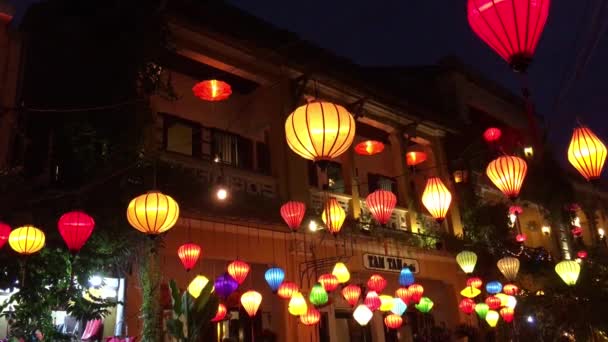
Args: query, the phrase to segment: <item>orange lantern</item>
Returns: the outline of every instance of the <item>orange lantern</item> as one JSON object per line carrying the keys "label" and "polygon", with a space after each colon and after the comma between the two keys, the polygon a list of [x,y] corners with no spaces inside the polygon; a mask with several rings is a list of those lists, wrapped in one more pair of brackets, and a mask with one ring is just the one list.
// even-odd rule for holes
{"label": "orange lantern", "polygon": [[601,175],[607,155],[607,149],[603,142],[587,127],[582,126],[575,129],[568,149],[568,160],[587,181],[599,179]]}
{"label": "orange lantern", "polygon": [[384,145],[382,142],[373,140],[369,140],[361,142],[355,146],[355,152],[360,155],[366,156],[370,156],[375,155],[381,153],[384,149]]}
{"label": "orange lantern", "polygon": [[200,256],[202,250],[200,246],[196,244],[192,243],[188,243],[181,245],[178,249],[178,256],[183,265],[187,272],[191,270],[196,264]]}
{"label": "orange lantern", "polygon": [[483,285],[483,281],[479,278],[477,277],[473,277],[468,279],[467,280],[467,286],[468,286],[479,289]]}
{"label": "orange lantern", "polygon": [[354,307],[358,302],[361,294],[361,289],[359,286],[350,284],[352,285],[348,285],[342,289],[342,294],[344,298],[350,305]]}
{"label": "orange lantern", "polygon": [[507,284],[503,286],[503,292],[508,295],[513,296],[517,295],[519,291],[519,287],[513,284]]}
{"label": "orange lantern", "polygon": [[9,245],[13,250],[22,255],[30,255],[40,251],[44,247],[46,238],[43,231],[31,225],[26,225],[12,230],[9,236],[8,241]]}
{"label": "orange lantern", "polygon": [[395,292],[395,296],[401,299],[405,304],[409,304],[411,299],[411,295],[409,289],[405,287],[399,287]]}
{"label": "orange lantern", "polygon": [[212,322],[218,322],[224,320],[227,314],[227,309],[225,305],[221,303],[219,303],[218,306],[218,308],[214,317],[211,321]]}
{"label": "orange lantern", "polygon": [[283,299],[291,299],[292,295],[300,290],[297,284],[293,282],[288,281],[284,281],[279,287],[277,291],[278,296]]}
{"label": "orange lantern", "polygon": [[513,200],[517,198],[521,189],[524,180],[527,172],[527,164],[524,159],[514,156],[502,156],[490,162],[486,170],[487,175],[494,185],[508,197]]}
{"label": "orange lantern", "polygon": [[385,278],[380,275],[376,274],[372,274],[367,282],[367,288],[371,290],[377,292],[375,293],[379,293],[383,291],[387,284],[387,282]]}
{"label": "orange lantern", "polygon": [[330,197],[324,205],[324,209],[322,213],[322,220],[325,224],[329,232],[335,236],[339,233],[346,218],[346,214],[344,210],[339,203],[336,198]]}
{"label": "orange lantern", "polygon": [[413,167],[422,163],[427,160],[427,155],[425,152],[417,151],[411,151],[406,153],[406,164],[411,167]]}
{"label": "orange lantern", "polygon": [[228,265],[227,270],[228,274],[233,278],[236,280],[239,285],[243,283],[248,274],[250,270],[250,266],[245,262],[240,260],[235,260]]}
{"label": "orange lantern", "polygon": [[150,191],[131,200],[127,209],[127,219],[131,226],[143,233],[150,235],[158,235],[167,231],[175,225],[179,216],[179,206],[175,200],[169,196],[157,191]]}
{"label": "orange lantern", "polygon": [[313,307],[309,307],[306,313],[302,315],[300,315],[300,319],[301,323],[307,326],[311,326],[317,324],[320,320],[321,315],[319,311]]}
{"label": "orange lantern", "polygon": [[330,292],[334,291],[338,286],[339,282],[336,276],[328,273],[329,274],[323,274],[318,278],[318,282],[321,283],[325,290],[325,291]]}
{"label": "orange lantern", "polygon": [[439,177],[430,177],[427,181],[422,197],[422,202],[429,212],[439,224],[444,221],[452,199],[451,193],[443,183]]}
{"label": "orange lantern", "polygon": [[228,83],[219,80],[211,79],[212,80],[207,80],[197,83],[192,89],[195,96],[203,100],[210,101],[221,101],[227,99],[232,93],[231,87]]}
{"label": "orange lantern", "polygon": [[514,309],[509,307],[504,307],[499,311],[500,315],[504,321],[504,322],[509,323],[510,323],[513,321],[514,317]]}
{"label": "orange lantern", "polygon": [[262,301],[262,295],[255,291],[251,290],[244,293],[241,297],[241,303],[243,307],[246,311],[250,317],[254,317],[256,314]]}
{"label": "orange lantern", "polygon": [[408,287],[411,302],[416,303],[418,303],[421,299],[423,295],[424,291],[424,289],[422,285],[417,284],[413,284]]}
{"label": "orange lantern", "polygon": [[397,202],[397,198],[392,192],[384,190],[377,190],[367,196],[366,201],[366,205],[368,209],[376,221],[382,225],[386,225],[390,220],[392,214]]}
{"label": "orange lantern", "polygon": [[384,319],[384,323],[387,328],[397,330],[395,329],[399,329],[403,325],[403,320],[401,316],[394,314],[389,314],[391,315],[387,315]]}

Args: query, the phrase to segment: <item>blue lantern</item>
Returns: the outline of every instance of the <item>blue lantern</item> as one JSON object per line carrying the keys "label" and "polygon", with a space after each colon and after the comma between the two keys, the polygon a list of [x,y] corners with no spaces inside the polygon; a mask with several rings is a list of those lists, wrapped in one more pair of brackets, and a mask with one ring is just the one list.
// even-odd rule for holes
{"label": "blue lantern", "polygon": [[399,284],[406,287],[414,283],[415,281],[414,276],[410,269],[408,267],[404,267],[401,271],[399,277]]}
{"label": "blue lantern", "polygon": [[273,267],[268,269],[265,273],[265,279],[271,289],[273,293],[276,293],[279,287],[283,282],[285,278],[285,274],[284,270],[278,267]]}
{"label": "blue lantern", "polygon": [[393,303],[394,303],[393,307],[391,310],[392,313],[396,315],[401,316],[404,314],[407,309],[407,305],[402,299],[397,297],[393,299]]}
{"label": "blue lantern", "polygon": [[502,291],[502,285],[500,282],[496,281],[491,281],[493,282],[488,282],[486,285],[486,291],[491,294],[496,294]]}
{"label": "blue lantern", "polygon": [[225,299],[233,293],[238,287],[238,282],[232,277],[228,273],[224,273],[224,274],[217,277],[214,283],[215,291],[219,297]]}

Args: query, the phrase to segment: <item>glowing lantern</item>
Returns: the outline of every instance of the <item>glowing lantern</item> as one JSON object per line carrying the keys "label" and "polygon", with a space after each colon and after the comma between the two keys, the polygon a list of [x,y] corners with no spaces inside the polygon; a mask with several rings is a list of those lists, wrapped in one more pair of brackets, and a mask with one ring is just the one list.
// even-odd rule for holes
{"label": "glowing lantern", "polygon": [[586,180],[595,180],[600,178],[603,169],[607,154],[607,149],[603,142],[587,127],[577,127],[574,131],[568,150],[568,160]]}
{"label": "glowing lantern", "polygon": [[6,243],[8,241],[11,230],[10,226],[4,223],[0,222],[0,248],[2,248]]}
{"label": "glowing lantern", "polygon": [[422,202],[429,212],[435,219],[436,221],[440,223],[444,221],[452,199],[452,195],[439,177],[430,177],[427,181],[422,197]]}
{"label": "glowing lantern", "polygon": [[514,156],[502,156],[490,162],[486,169],[486,173],[488,177],[497,188],[512,200],[517,199],[527,172],[527,165],[524,159]]}
{"label": "glowing lantern", "polygon": [[516,278],[519,270],[520,264],[519,259],[512,257],[504,257],[497,262],[497,266],[500,271],[505,277],[507,280],[512,281]]}
{"label": "glowing lantern", "polygon": [[401,299],[405,304],[409,304],[411,300],[411,295],[408,288],[404,287],[399,287],[395,292],[395,296]]}
{"label": "glowing lantern", "polygon": [[364,300],[364,303],[370,310],[374,311],[380,308],[381,304],[381,301],[378,295],[375,291],[368,291]]}
{"label": "glowing lantern", "polygon": [[467,298],[463,298],[459,304],[459,308],[461,312],[468,315],[474,312],[475,306],[475,302],[471,299]]}
{"label": "glowing lantern", "polygon": [[466,273],[469,274],[473,272],[477,261],[477,256],[474,252],[468,251],[463,251],[459,253],[458,253],[456,257],[456,260],[461,269]]}
{"label": "glowing lantern", "polygon": [[212,80],[207,80],[197,83],[192,89],[194,95],[199,98],[203,100],[210,101],[221,101],[227,99],[232,93],[231,87],[228,83],[219,80],[211,79]]}
{"label": "glowing lantern", "polygon": [[337,262],[339,263],[336,263],[332,271],[332,274],[337,277],[339,284],[343,284],[347,283],[350,279],[350,274],[345,264],[341,262]]}
{"label": "glowing lantern", "polygon": [[407,305],[402,299],[397,297],[398,298],[393,298],[393,306],[391,310],[390,310],[392,313],[400,316],[404,314],[407,309]]}
{"label": "glowing lantern", "polygon": [[361,294],[361,289],[359,286],[350,284],[352,285],[348,285],[342,289],[342,295],[347,302],[353,307],[357,304]]}
{"label": "glowing lantern", "polygon": [[198,298],[205,287],[209,282],[208,278],[202,275],[197,275],[190,283],[187,288],[188,292],[192,297],[197,298]]}
{"label": "glowing lantern", "polygon": [[294,316],[298,316],[302,315],[306,313],[308,309],[308,306],[301,292],[297,292],[293,293],[289,302],[288,306],[288,310],[290,314]]}
{"label": "glowing lantern", "polygon": [[339,203],[336,198],[332,197],[324,204],[324,209],[322,213],[322,220],[325,224],[329,232],[336,236],[340,231],[346,217],[346,213]]}
{"label": "glowing lantern", "polygon": [[366,305],[360,304],[362,305],[357,306],[353,313],[353,317],[357,322],[359,325],[363,326],[367,325],[373,316],[373,312]]}
{"label": "glowing lantern", "polygon": [[379,297],[381,304],[379,308],[380,311],[385,312],[390,311],[393,309],[394,305],[394,298],[388,295],[380,295]]}
{"label": "glowing lantern", "polygon": [[198,260],[200,256],[202,250],[200,246],[196,244],[192,243],[188,243],[181,245],[178,249],[178,256],[186,271],[190,271],[194,267]]}
{"label": "glowing lantern", "polygon": [[262,301],[262,295],[258,292],[251,290],[244,293],[241,297],[241,303],[243,307],[250,317],[254,317],[256,314]]}
{"label": "glowing lantern", "polygon": [[381,153],[384,149],[384,145],[382,142],[373,140],[369,140],[361,142],[355,146],[355,152],[360,155],[366,156],[370,156],[375,155]]}
{"label": "glowing lantern", "polygon": [[45,234],[39,229],[31,225],[27,225],[15,229],[9,234],[8,242],[11,248],[18,253],[22,255],[28,255],[33,254],[39,251],[44,247],[45,241]]}
{"label": "glowing lantern", "polygon": [[278,267],[273,267],[268,269],[265,273],[265,279],[267,283],[271,289],[273,293],[276,293],[280,286],[283,282],[285,278],[285,274],[284,270]]}
{"label": "glowing lantern", "polygon": [[514,313],[515,313],[513,308],[512,308],[507,307],[503,308],[499,311],[502,318],[504,322],[509,323],[510,323],[513,321],[514,317]]}
{"label": "glowing lantern", "polygon": [[574,226],[571,230],[573,236],[578,237],[582,236],[583,232],[583,231],[582,227],[578,226]]}
{"label": "glowing lantern", "polygon": [[581,250],[577,252],[577,254],[578,258],[582,259],[586,259],[588,255],[588,254],[585,250]]}
{"label": "glowing lantern", "polygon": [[502,285],[500,282],[496,281],[491,281],[493,282],[488,282],[486,285],[486,291],[491,294],[496,294],[502,291]]}
{"label": "glowing lantern", "polygon": [[423,313],[426,313],[430,312],[434,305],[433,301],[430,298],[426,297],[422,297],[419,302],[419,303],[415,305],[416,309]]}
{"label": "glowing lantern", "polygon": [[281,206],[280,213],[283,219],[289,228],[294,232],[298,230],[304,217],[306,209],[306,205],[302,202],[294,201],[289,201]]}
{"label": "glowing lantern", "polygon": [[225,273],[216,278],[214,285],[215,291],[219,297],[224,299],[231,295],[238,287],[238,282],[228,274]]}
{"label": "glowing lantern", "polygon": [[483,303],[479,303],[475,305],[475,311],[480,319],[485,319],[486,315],[487,314],[489,310],[489,306],[487,304]]}
{"label": "glowing lantern", "polygon": [[218,322],[224,320],[227,314],[227,309],[225,305],[221,303],[219,303],[218,306],[218,308],[214,317],[215,318],[212,318],[211,322]]}
{"label": "glowing lantern", "polygon": [[580,273],[580,266],[577,262],[569,260],[565,260],[558,263],[555,267],[555,271],[568,286],[572,286],[576,284],[578,278]]}
{"label": "glowing lantern", "polygon": [[494,327],[497,325],[499,318],[500,317],[498,312],[493,310],[488,310],[490,311],[487,311],[485,318],[486,321],[490,327]]}
{"label": "glowing lantern", "polygon": [[523,209],[521,206],[517,205],[511,205],[509,208],[509,214],[512,215],[518,216],[522,214],[523,213]]}
{"label": "glowing lantern", "polygon": [[505,307],[514,309],[516,307],[517,303],[517,299],[513,296],[509,295],[508,297],[507,295],[507,300],[505,305],[504,305]]}
{"label": "glowing lantern", "polygon": [[294,293],[298,292],[299,290],[298,286],[295,282],[284,281],[279,287],[277,293],[280,298],[285,299],[291,299]]}
{"label": "glowing lantern", "polygon": [[403,286],[408,286],[414,283],[415,279],[413,274],[409,268],[410,267],[405,267],[400,271],[399,280],[399,284]]}
{"label": "glowing lantern", "polygon": [[95,222],[92,217],[81,211],[73,211],[62,215],[58,221],[58,229],[70,252],[74,254],[78,252],[84,245],[91,235],[95,226]]}
{"label": "glowing lantern", "polygon": [[335,275],[331,274],[321,274],[323,275],[319,276],[318,282],[322,284],[324,288],[327,292],[331,292],[337,289],[337,288],[339,284],[338,279]]}
{"label": "glowing lantern", "polygon": [[410,296],[410,301],[414,303],[418,303],[421,299],[424,292],[424,289],[422,285],[417,284],[413,284],[408,287],[408,289]]}
{"label": "glowing lantern", "polygon": [[377,190],[367,196],[366,201],[366,205],[373,217],[379,224],[386,225],[390,220],[392,214],[397,202],[397,198],[392,192],[384,190]]}
{"label": "glowing lantern", "polygon": [[157,235],[165,232],[172,228],[178,220],[179,214],[179,207],[176,201],[172,198],[157,191],[151,191],[146,194],[141,195],[133,199],[129,204],[127,210],[127,219],[131,226],[143,233],[149,235]]}
{"label": "glowing lantern", "polygon": [[520,243],[524,243],[527,239],[527,238],[526,234],[520,233],[522,234],[517,234],[516,237],[516,241]]}
{"label": "glowing lantern", "polygon": [[489,127],[491,128],[486,129],[483,134],[483,137],[486,142],[491,143],[498,141],[502,135],[501,129],[493,127]]}
{"label": "glowing lantern", "polygon": [[312,304],[316,306],[320,306],[325,305],[328,301],[328,295],[326,291],[323,286],[319,283],[316,283],[312,288],[309,295],[309,300]]}
{"label": "glowing lantern", "polygon": [[235,260],[228,265],[227,270],[229,275],[235,280],[236,280],[239,285],[243,283],[247,276],[250,270],[250,266],[246,262],[239,260]]}
{"label": "glowing lantern", "polygon": [[372,274],[367,282],[367,288],[378,293],[383,291],[387,284],[387,282],[385,278],[380,275],[376,274]]}
{"label": "glowing lantern", "polygon": [[392,315],[387,315],[384,319],[384,323],[387,328],[395,330],[400,328],[403,324],[403,320],[401,316],[394,314],[390,314]]}
{"label": "glowing lantern", "polygon": [[411,167],[413,167],[417,165],[422,163],[427,160],[427,155],[425,152],[417,151],[411,151],[406,153],[406,164]]}
{"label": "glowing lantern", "polygon": [[321,315],[319,311],[313,307],[309,307],[311,308],[308,308],[306,313],[300,316],[300,319],[301,323],[307,326],[311,326],[316,324],[320,321]]}
{"label": "glowing lantern", "polygon": [[503,286],[503,292],[508,295],[514,296],[518,294],[519,290],[518,286],[517,286],[513,284],[507,284]]}
{"label": "glowing lantern", "polygon": [[463,297],[470,298],[474,298],[478,296],[481,292],[480,290],[474,287],[468,286],[467,287],[463,289],[460,293]]}
{"label": "glowing lantern", "polygon": [[485,303],[487,304],[490,309],[495,310],[501,307],[501,300],[499,297],[492,295],[494,296],[489,296],[485,299]]}
{"label": "glowing lantern", "polygon": [[335,158],[346,152],[352,143],[355,133],[355,121],[352,115],[343,107],[329,102],[315,101],[299,107],[295,111],[290,114],[285,123],[285,131],[288,146],[297,154],[306,159],[312,160],[316,162],[327,161]]}
{"label": "glowing lantern", "polygon": [[500,301],[500,306],[502,307],[507,306],[507,305],[511,296],[509,296],[503,293],[498,293],[493,296],[497,297]]}
{"label": "glowing lantern", "polygon": [[467,286],[468,286],[479,289],[483,285],[483,281],[479,278],[477,277],[473,277],[468,279],[467,280]]}

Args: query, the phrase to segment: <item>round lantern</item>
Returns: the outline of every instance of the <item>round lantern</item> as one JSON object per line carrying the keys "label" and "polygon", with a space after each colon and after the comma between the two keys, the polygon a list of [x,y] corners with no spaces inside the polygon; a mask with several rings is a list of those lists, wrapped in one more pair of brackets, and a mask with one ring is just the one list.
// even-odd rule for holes
{"label": "round lantern", "polygon": [[488,177],[497,188],[512,200],[517,199],[527,172],[527,164],[524,159],[514,156],[502,156],[490,162],[486,169],[486,173]]}
{"label": "round lantern", "polygon": [[508,281],[514,281],[516,278],[519,270],[520,264],[519,259],[512,257],[504,257],[497,262],[497,266],[500,271],[505,277]]}
{"label": "round lantern", "polygon": [[430,177],[427,181],[422,197],[422,202],[429,212],[438,223],[440,223],[444,221],[452,199],[452,195],[439,177]]}
{"label": "round lantern", "polygon": [[387,328],[395,330],[400,328],[403,324],[403,320],[401,316],[399,315],[393,314],[389,314],[391,315],[387,315],[384,319],[384,323]]}
{"label": "round lantern", "polygon": [[218,322],[224,320],[227,314],[227,309],[225,305],[221,303],[219,303],[218,306],[218,308],[214,317],[211,321],[212,322]]}
{"label": "round lantern", "polygon": [[588,255],[588,254],[585,250],[581,250],[577,252],[577,257],[581,259],[586,259]]}
{"label": "round lantern", "polygon": [[319,276],[318,282],[321,283],[324,288],[327,292],[331,292],[335,290],[340,285],[336,276],[332,274],[321,274],[323,275]]}
{"label": "round lantern", "polygon": [[566,285],[571,286],[575,285],[578,279],[580,272],[581,267],[577,262],[569,260],[565,260],[558,263],[555,267],[555,271],[566,284]]}
{"label": "round lantern", "polygon": [[209,279],[206,277],[202,275],[197,275],[190,283],[188,286],[187,290],[190,295],[195,298],[198,298],[205,287],[209,283]]}
{"label": "round lantern", "polygon": [[294,201],[289,201],[281,206],[280,213],[283,219],[289,228],[294,232],[298,230],[304,217],[306,209],[306,205],[302,202]]}
{"label": "round lantern", "polygon": [[497,325],[499,318],[500,317],[498,312],[493,310],[488,310],[490,311],[487,311],[485,318],[486,321],[490,327],[494,327]]}
{"label": "round lantern", "polygon": [[501,300],[499,297],[495,296],[488,296],[485,300],[485,302],[488,306],[490,309],[495,310],[500,308],[501,306]]}
{"label": "round lantern", "polygon": [[421,299],[424,292],[424,289],[422,285],[417,284],[413,284],[408,287],[408,289],[410,296],[410,301],[414,303],[418,303]]}
{"label": "round lantern", "polygon": [[254,317],[256,314],[262,301],[262,295],[258,292],[251,290],[244,293],[241,297],[241,303],[243,307],[250,317]]}
{"label": "round lantern", "polygon": [[347,268],[345,264],[341,262],[337,262],[334,267],[332,271],[332,274],[337,277],[339,284],[343,284],[347,283],[350,279],[350,273]]}
{"label": "round lantern", "polygon": [[172,228],[178,220],[179,214],[179,207],[176,201],[171,197],[156,191],[152,191],[145,194],[141,195],[133,199],[129,204],[127,210],[127,218],[130,225],[144,234],[153,235],[157,235],[165,232]]}
{"label": "round lantern", "polygon": [[491,281],[486,284],[486,291],[491,294],[496,294],[502,291],[502,285],[500,282],[496,281]]}
{"label": "round lantern", "polygon": [[360,304],[362,305],[357,306],[353,313],[353,317],[357,322],[358,324],[362,326],[366,326],[372,318],[373,316],[373,312],[366,305]]}
{"label": "round lantern", "polygon": [[474,298],[481,294],[481,291],[474,287],[468,286],[461,290],[460,294],[464,297],[469,298]]}
{"label": "round lantern", "polygon": [[583,232],[583,231],[582,227],[578,226],[573,226],[572,230],[571,228],[571,234],[572,232],[573,236],[578,237],[582,236]]}
{"label": "round lantern", "polygon": [[352,306],[354,307],[358,302],[361,294],[361,289],[359,286],[350,284],[352,285],[350,285],[345,286],[342,290],[342,295],[347,302]]}
{"label": "round lantern", "polygon": [[397,202],[397,198],[392,192],[384,190],[377,190],[370,194],[366,198],[366,205],[373,217],[378,223],[382,225],[386,225],[390,220],[392,214]]}
{"label": "round lantern", "polygon": [[284,281],[279,287],[277,293],[280,298],[285,299],[291,299],[294,293],[298,292],[299,288],[297,284],[293,282],[288,281]]}
{"label": "round lantern", "polygon": [[475,303],[472,299],[466,298],[465,298],[460,301],[459,306],[460,311],[468,315],[474,312],[475,308]]}
{"label": "round lantern", "polygon": [[400,285],[404,286],[408,286],[414,283],[415,279],[413,274],[409,268],[410,267],[404,267],[400,272],[399,278],[398,280]]}
{"label": "round lantern", "polygon": [[514,317],[514,309],[507,307],[500,309],[499,313],[505,323],[510,323],[513,321]]}
{"label": "round lantern", "polygon": [[483,303],[479,303],[475,305],[475,311],[480,319],[485,319],[486,316],[489,310],[489,306],[487,304]]}
{"label": "round lantern", "polygon": [[458,264],[465,273],[469,274],[473,272],[477,261],[477,256],[474,252],[468,251],[463,251],[459,253],[458,253],[456,257],[456,260]]}
{"label": "round lantern", "polygon": [[483,136],[484,140],[489,143],[493,143],[499,140],[502,135],[501,129],[493,127],[490,127],[484,131]]}
{"label": "round lantern", "polygon": [[380,303],[381,303],[379,308],[378,309],[383,312],[391,311],[393,309],[394,305],[394,298],[388,295],[379,295]]}
{"label": "round lantern", "polygon": [[306,313],[308,309],[308,306],[301,292],[297,292],[293,293],[289,302],[288,306],[288,310],[290,314],[294,316],[298,316],[302,315]]}
{"label": "round lantern", "polygon": [[408,288],[404,287],[399,287],[395,292],[395,296],[401,299],[405,304],[409,304],[411,300],[411,295]]}
{"label": "round lantern", "polygon": [[426,313],[430,312],[434,305],[433,301],[430,298],[426,297],[422,297],[419,302],[419,303],[415,305],[416,309],[423,313]]}
{"label": "round lantern", "polygon": [[391,310],[390,310],[392,313],[400,316],[404,314],[407,309],[407,305],[401,298],[395,297],[397,298],[393,298],[393,306]]}
{"label": "round lantern", "polygon": [[493,296],[497,297],[500,301],[500,306],[502,307],[507,306],[507,305],[511,296],[509,296],[503,293],[498,293]]}
{"label": "round lantern", "polygon": [[270,268],[266,271],[264,276],[267,283],[271,289],[273,293],[276,293],[280,286],[283,282],[285,278],[285,274],[284,270],[278,267],[274,267]]}
{"label": "round lantern", "polygon": [[386,286],[387,282],[385,278],[380,275],[376,274],[374,274],[368,279],[367,284],[367,288],[378,293],[382,292]]}
{"label": "round lantern", "polygon": [[238,287],[238,282],[228,274],[225,273],[216,278],[214,285],[215,291],[219,297],[224,299],[231,295]]}
{"label": "round lantern", "polygon": [[473,287],[478,289],[482,287],[483,283],[483,282],[480,278],[476,277],[472,277],[468,279],[467,280],[467,286]]}
{"label": "round lantern", "polygon": [[375,291],[371,290],[373,291],[368,291],[364,300],[364,303],[370,310],[374,311],[380,308],[381,304],[382,304],[380,299],[378,295]]}
{"label": "round lantern", "polygon": [[355,121],[352,115],[343,107],[329,102],[313,101],[298,108],[290,114],[285,123],[285,131],[288,146],[297,154],[306,159],[316,161],[314,162],[328,161],[337,157],[346,152],[352,143],[355,133]]}
{"label": "round lantern", "polygon": [[517,295],[519,291],[519,287],[513,284],[507,284],[503,286],[503,292],[508,295],[513,296]]}
{"label": "round lantern", "polygon": [[9,234],[8,242],[11,248],[18,253],[22,255],[28,255],[33,254],[39,251],[44,247],[45,241],[45,234],[39,229],[31,225],[27,225],[15,229]]}
{"label": "round lantern", "polygon": [[228,273],[239,285],[243,283],[247,276],[250,270],[250,266],[246,262],[239,260],[235,260],[228,265],[227,270]]}
{"label": "round lantern", "polygon": [[212,80],[207,80],[197,83],[192,89],[194,95],[199,98],[206,101],[221,101],[229,98],[232,93],[231,87],[228,83],[219,80],[211,79]]}
{"label": "round lantern", "polygon": [[339,233],[346,218],[346,214],[344,210],[335,197],[330,197],[324,205],[324,209],[322,213],[322,220],[326,226],[329,232],[335,236]]}
{"label": "round lantern", "polygon": [[367,140],[362,142],[361,142],[355,146],[355,152],[360,155],[366,156],[370,156],[375,155],[381,153],[384,149],[384,145],[382,142],[373,140]]}
{"label": "round lantern", "polygon": [[312,287],[309,295],[309,299],[310,303],[317,307],[325,305],[328,301],[329,299],[328,294],[324,288],[319,282]]}
{"label": "round lantern", "polygon": [[2,248],[6,243],[8,241],[11,230],[10,226],[4,223],[0,222],[0,248]]}
{"label": "round lantern", "polygon": [[427,155],[425,152],[417,151],[411,151],[406,153],[406,164],[411,167],[415,167],[415,166],[420,164],[427,160]]}
{"label": "round lantern", "polygon": [[587,181],[599,179],[603,169],[607,154],[607,149],[603,142],[587,127],[577,127],[574,131],[568,150],[568,160]]}
{"label": "round lantern", "polygon": [[67,246],[70,252],[74,254],[79,252],[91,235],[95,226],[95,222],[92,217],[81,211],[73,211],[62,215],[58,221],[58,228],[59,232]]}
{"label": "round lantern", "polygon": [[313,307],[310,307],[305,314],[301,315],[300,318],[301,323],[307,326],[311,326],[316,324],[320,321],[321,315],[319,311]]}
{"label": "round lantern", "polygon": [[550,0],[537,1],[533,0],[468,0],[467,9],[468,22],[473,31],[514,69],[519,72],[525,72],[533,57],[537,45],[545,26],[549,14]]}
{"label": "round lantern", "polygon": [[182,245],[178,249],[178,256],[186,271],[190,271],[196,264],[200,256],[202,248],[197,244],[191,243],[187,243]]}

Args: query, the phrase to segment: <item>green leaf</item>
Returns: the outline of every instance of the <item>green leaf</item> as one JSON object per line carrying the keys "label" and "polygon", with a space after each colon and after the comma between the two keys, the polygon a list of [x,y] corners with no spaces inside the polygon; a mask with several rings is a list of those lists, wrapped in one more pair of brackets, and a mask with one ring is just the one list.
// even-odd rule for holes
{"label": "green leaf", "polygon": [[183,314],[183,310],[182,303],[180,296],[180,292],[175,281],[174,280],[170,280],[169,285],[171,292],[172,302],[174,315],[177,317],[181,316]]}

